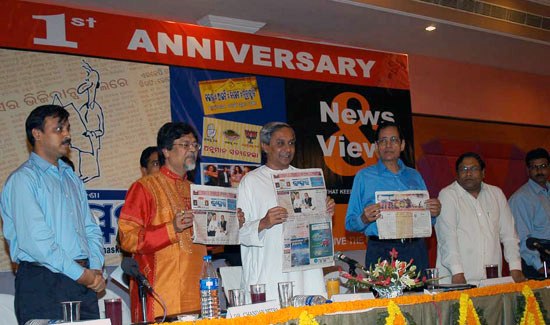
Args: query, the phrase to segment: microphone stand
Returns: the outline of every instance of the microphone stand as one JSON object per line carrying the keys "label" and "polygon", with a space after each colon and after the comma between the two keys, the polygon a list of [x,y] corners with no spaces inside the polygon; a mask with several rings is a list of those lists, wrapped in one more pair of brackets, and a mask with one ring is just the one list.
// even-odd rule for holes
{"label": "microphone stand", "polygon": [[550,255],[546,253],[546,249],[545,249],[541,247],[541,248],[538,249],[541,259],[543,263],[544,273],[544,278],[547,279],[548,279],[548,272],[547,265],[547,261],[550,260]]}
{"label": "microphone stand", "polygon": [[349,272],[348,273],[352,276],[356,277],[357,275],[356,268],[356,264],[354,263],[347,263],[349,268]]}
{"label": "microphone stand", "polygon": [[146,287],[142,285],[139,281],[137,281],[138,285],[138,292],[140,299],[142,311],[142,315],[143,321],[145,324],[147,321],[147,311],[146,313],[147,307],[147,291]]}

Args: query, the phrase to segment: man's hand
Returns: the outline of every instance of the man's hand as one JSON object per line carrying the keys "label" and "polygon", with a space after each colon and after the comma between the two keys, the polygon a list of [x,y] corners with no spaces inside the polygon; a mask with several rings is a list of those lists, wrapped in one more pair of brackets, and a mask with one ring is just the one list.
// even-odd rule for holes
{"label": "man's hand", "polygon": [[524,275],[521,270],[510,270],[510,273],[514,281],[514,282],[519,283],[517,282],[522,282],[526,281],[526,279]]}
{"label": "man's hand", "polygon": [[244,213],[241,208],[238,208],[237,211],[237,216],[239,224],[239,229],[242,228],[242,227],[246,220],[244,214]]}
{"label": "man's hand", "polygon": [[371,204],[373,205],[366,206],[363,211],[363,214],[361,215],[361,219],[363,223],[367,224],[375,221],[379,218],[381,217],[380,209],[380,205],[378,204]]}
{"label": "man's hand", "polygon": [[283,223],[288,217],[288,213],[286,209],[282,207],[279,206],[269,209],[265,216],[261,219],[259,224],[258,233],[265,229],[268,229],[277,224]]}
{"label": "man's hand", "polygon": [[333,199],[329,196],[327,196],[326,199],[326,208],[328,215],[333,216],[335,211],[335,207],[336,203],[335,203],[334,199]]}
{"label": "man's hand", "polygon": [[440,201],[436,198],[431,198],[425,201],[426,205],[426,206],[429,210],[432,217],[438,217],[441,211],[441,205]]}
{"label": "man's hand", "polygon": [[184,230],[191,227],[193,224],[193,213],[190,211],[177,212],[173,220],[173,225],[176,232],[180,233]]}
{"label": "man's hand", "polygon": [[100,292],[105,290],[106,284],[105,280],[102,276],[101,270],[96,270],[84,269],[84,271],[80,278],[77,281],[77,283],[81,284],[92,290],[96,292]]}
{"label": "man's hand", "polygon": [[452,275],[452,280],[451,278],[452,284],[465,284],[467,283],[465,277],[464,278],[464,273],[460,273]]}

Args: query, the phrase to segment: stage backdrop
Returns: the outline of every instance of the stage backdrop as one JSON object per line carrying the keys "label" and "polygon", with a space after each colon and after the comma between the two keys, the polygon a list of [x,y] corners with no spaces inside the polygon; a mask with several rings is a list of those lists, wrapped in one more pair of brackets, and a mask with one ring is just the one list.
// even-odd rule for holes
{"label": "stage backdrop", "polygon": [[[70,158],[75,162],[77,172],[86,184],[92,209],[103,230],[108,264],[118,264],[119,255],[115,246],[116,224],[126,190],[139,176],[139,155],[145,146],[154,145],[158,128],[167,121],[187,121],[198,129],[203,147],[199,164],[194,176],[197,183],[237,186],[243,174],[262,163],[259,147],[259,129],[268,121],[287,121],[296,129],[297,151],[294,165],[301,168],[318,167],[323,169],[330,195],[336,198],[338,204],[333,233],[337,250],[365,249],[364,239],[360,234],[345,233],[344,216],[354,173],[375,162],[373,135],[381,120],[398,121],[403,127],[410,144],[406,159],[412,165],[412,128],[407,59],[405,55],[258,36],[179,23],[159,21],[21,1],[5,1],[0,4],[0,29],[10,32],[0,34],[0,123],[0,143],[2,154],[0,165],[0,187],[12,171],[28,158],[28,148],[25,142],[24,120],[31,110],[41,104],[54,103],[62,105],[70,111],[73,141]],[[0,251],[0,270],[11,268],[5,245]]]}
{"label": "stage backdrop", "polygon": [[[423,176],[431,196],[437,197],[440,190],[453,182],[456,176],[455,169],[456,159],[463,153],[470,151],[479,153],[486,163],[485,182],[500,187],[504,193],[508,197],[527,181],[528,177],[524,158],[527,152],[540,146],[550,151],[550,127],[545,127],[448,118],[414,115],[413,120],[415,135],[415,149],[417,166],[418,170]],[[435,266],[437,246],[435,232],[428,241],[428,245],[431,265]]]}

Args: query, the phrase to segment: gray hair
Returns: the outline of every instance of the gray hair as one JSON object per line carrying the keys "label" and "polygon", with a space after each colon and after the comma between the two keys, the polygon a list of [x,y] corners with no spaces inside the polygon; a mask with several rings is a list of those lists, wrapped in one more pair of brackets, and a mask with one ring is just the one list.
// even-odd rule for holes
{"label": "gray hair", "polygon": [[261,143],[267,144],[269,145],[272,135],[272,134],[280,129],[285,128],[289,128],[293,130],[291,126],[289,124],[282,122],[278,122],[274,121],[276,122],[270,122],[264,125],[261,130],[260,133],[260,139]]}

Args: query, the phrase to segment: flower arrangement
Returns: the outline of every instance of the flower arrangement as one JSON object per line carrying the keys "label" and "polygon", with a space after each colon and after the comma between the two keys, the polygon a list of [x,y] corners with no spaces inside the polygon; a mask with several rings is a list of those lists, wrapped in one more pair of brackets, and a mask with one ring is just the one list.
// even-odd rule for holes
{"label": "flower arrangement", "polygon": [[408,262],[397,260],[398,252],[393,248],[389,253],[391,260],[380,260],[365,273],[365,275],[360,274],[353,276],[346,272],[340,271],[340,275],[347,280],[346,286],[350,287],[361,288],[371,287],[381,293],[386,289],[393,288],[401,291],[405,288],[412,288],[421,286],[425,283],[418,277],[421,275],[416,272],[416,266],[412,264],[413,258]]}

